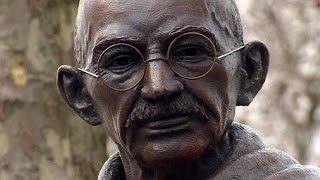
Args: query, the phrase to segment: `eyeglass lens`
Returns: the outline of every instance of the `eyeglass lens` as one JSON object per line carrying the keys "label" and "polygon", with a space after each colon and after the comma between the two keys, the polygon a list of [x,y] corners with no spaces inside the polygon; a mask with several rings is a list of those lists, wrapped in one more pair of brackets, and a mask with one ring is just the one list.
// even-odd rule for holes
{"label": "eyeglass lens", "polygon": [[177,37],[176,39],[172,41],[171,45],[169,47],[167,55],[169,60],[169,63],[173,71],[180,76],[187,79],[197,79],[205,75],[209,72],[213,65],[215,60],[216,52],[215,48],[211,40],[205,36],[197,33],[191,32],[192,33],[187,33]]}

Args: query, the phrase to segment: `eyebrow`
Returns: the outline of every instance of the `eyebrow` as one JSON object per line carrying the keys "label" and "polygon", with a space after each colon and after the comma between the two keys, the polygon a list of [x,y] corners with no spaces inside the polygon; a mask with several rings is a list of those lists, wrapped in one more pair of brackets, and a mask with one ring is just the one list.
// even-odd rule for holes
{"label": "eyebrow", "polygon": [[142,40],[137,38],[121,37],[117,37],[119,38],[106,39],[108,38],[103,38],[94,46],[92,51],[93,55],[92,59],[94,64],[96,64],[99,58],[105,49],[114,44],[122,42],[125,43],[131,44],[135,46],[136,47],[141,47],[145,43],[144,40]]}
{"label": "eyebrow", "polygon": [[97,43],[98,44],[94,46],[93,51],[94,52],[98,50],[102,50],[102,51],[108,47],[116,43],[123,42],[124,42],[135,45],[140,46],[144,43],[144,40],[143,40],[136,38],[123,37],[120,37],[111,39],[104,38]]}
{"label": "eyebrow", "polygon": [[220,47],[218,43],[217,39],[214,33],[213,33],[208,29],[204,27],[188,26],[186,27],[177,29],[173,31],[169,32],[168,36],[169,36],[168,40],[171,41],[176,37],[184,33],[191,32],[197,32],[202,34],[206,36],[211,39],[214,44],[217,51],[220,51]]}
{"label": "eyebrow", "polygon": [[169,31],[169,36],[173,36],[180,35],[182,33],[184,33],[192,31],[199,32],[205,34],[212,34],[208,29],[204,27],[188,26],[187,27],[181,28],[176,29],[170,32]]}

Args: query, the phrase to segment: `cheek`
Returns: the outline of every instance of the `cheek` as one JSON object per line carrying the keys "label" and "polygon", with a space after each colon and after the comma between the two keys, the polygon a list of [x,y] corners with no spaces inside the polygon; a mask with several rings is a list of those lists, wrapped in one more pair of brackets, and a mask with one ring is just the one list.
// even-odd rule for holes
{"label": "cheek", "polygon": [[94,99],[95,105],[97,112],[102,120],[103,124],[104,129],[105,128],[107,135],[111,137],[114,140],[118,139],[117,138],[117,120],[116,122],[117,116],[116,118],[117,110],[117,104],[115,104],[117,98],[116,96],[112,96],[110,92],[106,87],[97,85],[92,92],[92,98]]}
{"label": "cheek", "polygon": [[123,140],[122,141],[122,136],[125,125],[126,118],[128,113],[131,108],[132,103],[135,96],[133,92],[135,90],[124,92],[118,92],[113,90],[109,88],[103,84],[102,85],[97,83],[91,94],[94,100],[97,111],[99,115],[102,120],[104,129],[106,130],[107,135],[111,137],[114,142],[122,144]]}
{"label": "cheek", "polygon": [[[216,67],[206,76],[198,80],[194,81],[188,81],[187,84],[193,94],[204,102],[211,110],[214,113],[218,116],[216,122],[212,125],[216,135],[222,135],[226,126],[229,122],[233,120],[234,112],[236,101],[235,102],[236,96],[236,81],[234,77],[234,69],[229,70],[229,68],[221,65]],[[219,128],[216,128],[218,124]]]}

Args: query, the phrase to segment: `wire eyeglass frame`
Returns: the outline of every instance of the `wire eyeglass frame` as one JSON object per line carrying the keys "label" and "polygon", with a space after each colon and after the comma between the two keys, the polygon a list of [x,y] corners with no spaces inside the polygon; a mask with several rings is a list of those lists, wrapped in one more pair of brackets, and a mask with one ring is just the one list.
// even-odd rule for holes
{"label": "wire eyeglass frame", "polygon": [[[143,63],[146,63],[157,60],[163,60],[168,62],[171,69],[178,76],[188,80],[194,80],[199,79],[207,75],[212,69],[216,61],[224,58],[228,56],[245,48],[246,46],[247,45],[243,45],[236,48],[228,52],[217,57],[213,57],[213,62],[206,72],[198,76],[193,77],[189,77],[185,76],[180,73],[176,72],[170,63],[173,61],[169,59],[169,58],[171,54],[170,53],[171,48],[177,40],[178,40],[182,37],[188,35],[196,35],[206,39],[211,45],[214,51],[215,51],[215,47],[213,41],[212,43],[211,39],[204,35],[200,33],[196,32],[188,32],[180,35],[173,40],[168,47],[167,56],[165,59],[161,58],[162,59],[156,59],[146,60],[140,50],[133,46],[129,44],[125,43],[118,43],[111,46],[105,49],[101,54],[98,60],[98,64],[99,64],[100,64],[100,61],[104,54],[105,53],[111,48],[118,45],[124,45],[134,49],[141,57],[143,61]],[[138,85],[143,78],[145,73],[144,71],[143,74],[139,80],[135,83],[129,87],[125,88],[116,88],[111,86],[106,83],[111,89],[118,91],[126,91],[131,89]],[[99,78],[101,77],[99,74],[96,74],[82,68],[77,68],[78,70],[91,76],[95,78]],[[98,73],[100,72],[99,67],[99,65],[98,66]],[[145,72],[145,68],[144,66],[144,70]]]}

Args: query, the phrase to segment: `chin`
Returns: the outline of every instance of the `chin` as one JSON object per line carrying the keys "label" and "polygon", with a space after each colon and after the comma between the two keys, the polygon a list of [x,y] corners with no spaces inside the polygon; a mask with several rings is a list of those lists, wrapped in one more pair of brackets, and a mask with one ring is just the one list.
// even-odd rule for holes
{"label": "chin", "polygon": [[176,165],[195,161],[201,158],[201,157],[206,151],[210,145],[211,141],[212,133],[210,133],[204,124],[191,123],[181,131],[178,131],[169,133],[157,134],[152,136],[144,131],[147,130],[143,129],[139,132],[140,134],[135,138],[135,142],[132,144],[131,151],[135,159],[142,163],[142,165],[149,167],[164,167],[164,168]]}

